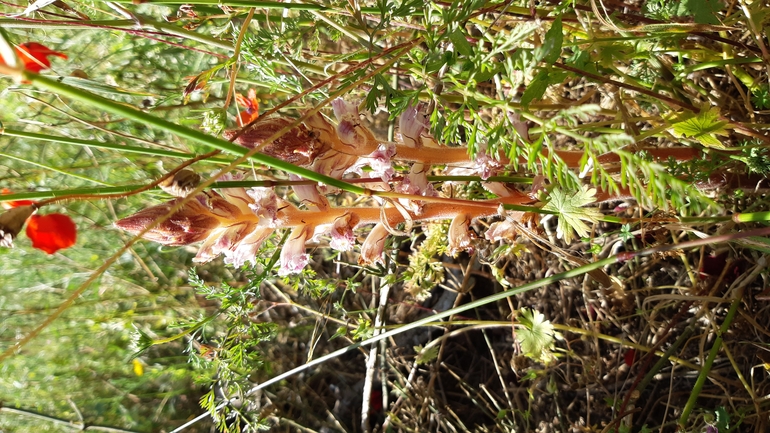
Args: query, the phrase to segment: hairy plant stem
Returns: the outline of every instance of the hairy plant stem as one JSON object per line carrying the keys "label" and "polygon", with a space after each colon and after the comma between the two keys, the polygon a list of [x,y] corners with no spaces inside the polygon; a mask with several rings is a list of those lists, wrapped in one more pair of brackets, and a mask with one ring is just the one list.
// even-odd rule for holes
{"label": "hairy plant stem", "polygon": [[[403,211],[393,207],[382,208],[378,207],[363,208],[359,207],[351,208],[340,207],[329,209],[325,211],[307,211],[288,208],[279,212],[277,219],[281,227],[297,227],[305,225],[316,226],[333,223],[335,219],[350,213],[356,214],[360,219],[358,225],[375,224],[385,219],[391,227],[403,222],[407,222]],[[409,212],[409,216],[413,222],[443,219],[451,219],[458,215],[465,214],[472,218],[488,217],[497,214],[501,205],[515,205],[518,200],[532,200],[525,196],[514,198],[507,198],[498,200],[475,202],[458,200],[454,203],[449,204],[441,203],[425,203],[420,214]],[[258,223],[260,218],[255,215],[244,215],[244,220]],[[527,210],[533,210],[532,206],[526,206]]]}

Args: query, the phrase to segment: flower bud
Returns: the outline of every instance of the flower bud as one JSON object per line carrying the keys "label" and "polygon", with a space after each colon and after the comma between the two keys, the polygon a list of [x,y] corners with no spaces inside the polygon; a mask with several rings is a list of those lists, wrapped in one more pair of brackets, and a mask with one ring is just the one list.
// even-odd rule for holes
{"label": "flower bud", "polygon": [[38,207],[31,205],[27,205],[25,206],[15,207],[0,214],[0,246],[9,248],[13,246],[13,241],[18,234],[20,232],[26,221],[35,211]]}
{"label": "flower bud", "polygon": [[[310,164],[321,150],[322,146],[317,139],[316,135],[305,126],[301,124],[292,128],[266,146],[260,149],[262,153],[293,164],[305,166]],[[261,120],[237,137],[234,142],[251,149],[262,146],[266,140],[291,124],[293,120],[275,117],[269,117]],[[222,134],[226,139],[231,140],[241,130],[227,130]]]}
{"label": "flower bud", "polygon": [[[219,227],[220,221],[202,203],[209,198],[204,194],[199,194],[195,199],[187,201],[181,208],[161,223],[143,235],[143,238],[166,245],[185,245],[204,240],[214,228]],[[177,199],[169,202],[142,210],[135,214],[116,222],[114,226],[134,234],[138,234],[157,219],[167,215],[172,207],[182,199]]]}

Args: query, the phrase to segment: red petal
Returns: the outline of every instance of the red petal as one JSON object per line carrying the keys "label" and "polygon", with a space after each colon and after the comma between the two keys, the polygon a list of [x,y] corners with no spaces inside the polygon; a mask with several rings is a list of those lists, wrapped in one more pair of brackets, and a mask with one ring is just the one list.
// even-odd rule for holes
{"label": "red petal", "polygon": [[237,118],[237,122],[240,127],[248,124],[255,120],[259,117],[259,102],[257,98],[255,89],[250,89],[247,98],[238,92],[235,96],[237,104],[245,109],[244,111],[240,112]]}
{"label": "red petal", "polygon": [[33,42],[20,44],[16,49],[17,54],[23,64],[25,69],[37,73],[44,69],[50,68],[51,64],[47,56],[56,56],[67,60],[66,54],[52,50],[39,43]]}
{"label": "red petal", "polygon": [[61,249],[67,248],[75,244],[77,231],[74,223],[68,216],[61,214],[56,213],[44,215],[32,215],[27,222],[26,234],[32,241],[32,246],[48,253],[52,254]]}
{"label": "red petal", "polygon": [[258,118],[259,114],[256,112],[250,112],[249,110],[245,110],[238,114],[237,121],[238,126],[244,126],[250,123]]}
{"label": "red petal", "polygon": [[[17,200],[15,201],[6,201],[2,202],[2,207],[6,209],[10,209],[22,206],[26,206],[34,204],[34,201],[28,200]],[[3,188],[0,192],[0,194],[5,195],[12,194],[12,192],[7,188]]]}

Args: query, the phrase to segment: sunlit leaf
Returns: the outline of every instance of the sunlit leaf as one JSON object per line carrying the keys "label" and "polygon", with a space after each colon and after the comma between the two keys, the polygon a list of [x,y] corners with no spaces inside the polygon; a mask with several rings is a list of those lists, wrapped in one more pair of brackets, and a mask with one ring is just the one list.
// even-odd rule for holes
{"label": "sunlit leaf", "polygon": [[679,4],[677,11],[677,15],[682,16],[692,16],[695,22],[699,24],[720,24],[718,17],[718,13],[724,6],[722,2],[718,0],[682,0]]}
{"label": "sunlit leaf", "polygon": [[724,148],[723,144],[717,137],[717,135],[725,136],[728,135],[727,129],[729,126],[729,122],[719,120],[719,110],[715,106],[708,110],[703,110],[696,116],[680,122],[673,124],[673,132],[678,135],[694,139],[706,146],[720,148]]}
{"label": "sunlit leaf", "polygon": [[555,19],[550,28],[545,35],[542,45],[535,50],[535,57],[538,61],[542,60],[549,64],[549,65],[554,63],[560,58],[563,42],[562,24],[561,15]]}
{"label": "sunlit leaf", "polygon": [[547,364],[553,359],[553,353],[555,332],[552,324],[547,320],[543,314],[535,310],[523,308],[519,311],[518,320],[523,327],[516,330],[516,338],[521,347],[523,353],[528,357]]}
{"label": "sunlit leaf", "polygon": [[585,208],[584,206],[591,204],[595,201],[596,189],[585,186],[582,186],[580,190],[574,193],[564,191],[558,188],[554,188],[549,195],[549,201],[542,209],[554,212],[558,214],[557,237],[569,243],[574,239],[573,230],[582,238],[588,237],[590,232],[590,228],[584,221],[596,223],[602,215],[600,211],[594,208]]}

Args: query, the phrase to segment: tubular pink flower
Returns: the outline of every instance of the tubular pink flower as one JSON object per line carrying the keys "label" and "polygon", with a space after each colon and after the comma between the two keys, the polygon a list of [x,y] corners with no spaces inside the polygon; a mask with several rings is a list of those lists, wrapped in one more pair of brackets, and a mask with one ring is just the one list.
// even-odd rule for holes
{"label": "tubular pink flower", "polygon": [[[329,208],[329,203],[325,196],[321,195],[316,184],[310,185],[293,185],[292,188],[302,204],[304,204],[309,207],[313,207],[320,211],[327,211]],[[305,180],[301,177],[290,173],[289,180],[296,181]]]}
{"label": "tubular pink flower", "polygon": [[285,276],[291,274],[299,273],[306,266],[309,261],[309,255],[305,253],[305,243],[313,235],[313,227],[309,225],[303,225],[293,229],[288,239],[283,246],[280,257],[281,266],[278,272],[278,276]]}
{"label": "tubular pink flower", "polygon": [[248,204],[248,206],[256,216],[260,217],[260,225],[274,227],[277,218],[278,206],[278,199],[273,189],[271,188],[259,188],[255,187],[250,190],[247,190],[247,194],[252,198],[253,203]]}
{"label": "tubular pink flower", "polygon": [[474,167],[476,171],[483,180],[485,180],[494,175],[502,168],[502,164],[488,155],[486,152],[485,146],[479,149],[474,162]]}
{"label": "tubular pink flower", "polygon": [[469,226],[472,218],[466,214],[457,214],[450,224],[448,235],[448,254],[455,257],[459,252],[471,249],[471,238],[469,230]]}
{"label": "tubular pink flower", "polygon": [[403,142],[407,147],[420,148],[423,146],[420,136],[427,128],[427,122],[424,116],[413,106],[409,106],[401,115],[399,121],[400,130]]}
{"label": "tubular pink flower", "polygon": [[357,105],[349,103],[341,98],[337,98],[331,103],[335,116],[339,122],[337,128],[337,135],[342,142],[347,145],[355,146],[359,140],[359,139],[356,129],[360,122],[358,109]]}
{"label": "tubular pink flower", "polygon": [[331,238],[330,247],[336,250],[344,252],[352,249],[355,244],[355,235],[353,230],[360,220],[356,214],[349,212],[340,217],[336,218],[331,228]]}
{"label": "tubular pink flower", "polygon": [[246,222],[236,224],[215,229],[207,238],[201,246],[196,256],[193,261],[201,263],[205,263],[215,258],[225,251],[231,250],[235,249],[242,240],[257,227],[254,223]]}
{"label": "tubular pink flower", "polygon": [[[245,188],[236,187],[238,188],[224,188],[219,190],[219,193],[229,202],[237,206],[244,215],[252,212],[248,205],[254,202],[248,194]],[[227,173],[221,176],[219,180],[224,181],[239,181],[244,179],[245,177],[243,173]]]}
{"label": "tubular pink flower", "polygon": [[331,104],[338,122],[336,130],[337,137],[343,144],[356,150],[357,155],[370,153],[377,147],[378,143],[371,131],[367,128],[361,125],[361,120],[357,104],[349,103],[340,98],[336,98]]}
{"label": "tubular pink flower", "polygon": [[361,254],[358,261],[360,265],[371,265],[377,262],[385,264],[382,257],[387,237],[390,234],[386,226],[382,223],[377,223],[374,227],[365,240],[361,247]]}
{"label": "tubular pink flower", "polygon": [[[410,169],[410,171],[404,178],[399,185],[395,186],[395,191],[400,193],[424,196],[429,197],[437,196],[439,194],[434,189],[432,184],[428,182],[427,174],[430,167],[422,163],[414,163]],[[414,200],[399,199],[400,202],[414,212],[420,215],[423,202],[414,201]]]}
{"label": "tubular pink flower", "polygon": [[241,268],[246,262],[250,262],[256,265],[256,254],[261,245],[274,231],[272,228],[258,227],[239,242],[235,248],[229,249],[225,249],[223,252],[225,256],[224,263],[231,264],[236,268]]}
{"label": "tubular pink flower", "polygon": [[346,120],[356,122],[359,120],[359,113],[357,104],[350,103],[341,98],[338,98],[331,102],[331,106],[338,121],[341,122]]}
{"label": "tubular pink flower", "polygon": [[367,165],[372,168],[374,176],[381,177],[384,182],[389,182],[395,173],[390,159],[396,154],[396,148],[394,144],[390,143],[384,143],[379,145],[378,149],[376,151],[365,157],[359,158],[358,162],[351,167],[348,171],[354,172],[363,177],[363,172],[360,168]]}

